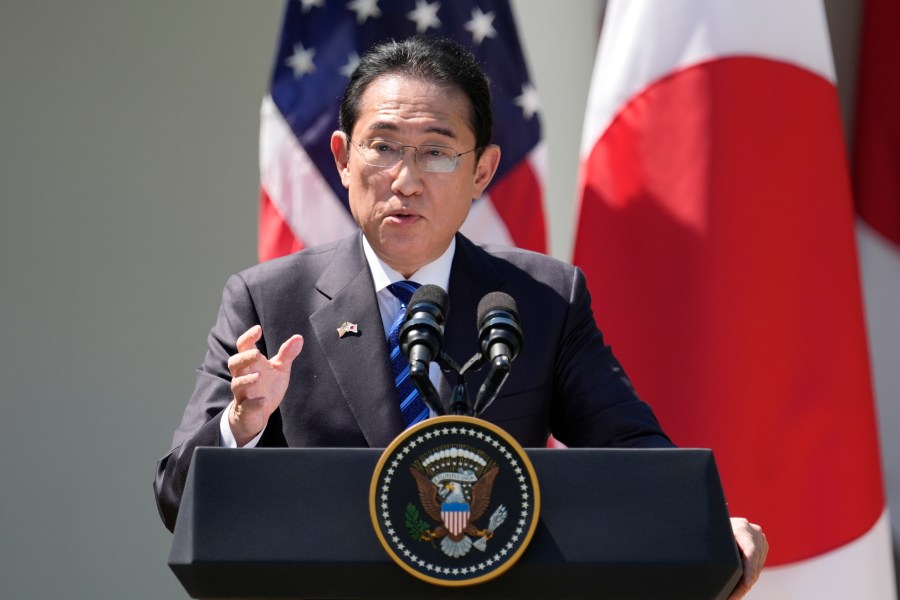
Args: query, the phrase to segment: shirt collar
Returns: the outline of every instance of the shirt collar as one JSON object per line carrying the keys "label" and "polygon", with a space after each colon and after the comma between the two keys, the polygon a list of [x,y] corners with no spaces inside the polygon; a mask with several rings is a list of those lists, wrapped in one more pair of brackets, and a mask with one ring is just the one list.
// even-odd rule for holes
{"label": "shirt collar", "polygon": [[[414,281],[422,285],[430,284],[438,286],[448,291],[450,272],[455,251],[456,242],[454,236],[445,252],[436,260],[423,266],[411,276],[410,280]],[[364,235],[363,238],[363,245],[365,256],[372,274],[376,294],[391,284],[405,279],[401,274],[390,267],[379,258]]]}

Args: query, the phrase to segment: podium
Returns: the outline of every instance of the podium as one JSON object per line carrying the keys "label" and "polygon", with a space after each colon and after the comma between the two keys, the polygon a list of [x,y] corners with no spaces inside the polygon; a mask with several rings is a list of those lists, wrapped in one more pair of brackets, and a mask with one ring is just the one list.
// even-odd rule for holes
{"label": "podium", "polygon": [[191,597],[206,599],[259,598],[366,598],[419,599],[588,598],[604,600],[724,600],[741,576],[741,566],[713,456],[708,449],[528,449],[540,485],[541,513],[532,541],[515,565],[497,578],[480,584],[454,588],[437,586],[412,577],[392,561],[377,538],[369,516],[369,486],[381,449],[253,449],[198,448],[193,458],[169,555],[170,567]]}

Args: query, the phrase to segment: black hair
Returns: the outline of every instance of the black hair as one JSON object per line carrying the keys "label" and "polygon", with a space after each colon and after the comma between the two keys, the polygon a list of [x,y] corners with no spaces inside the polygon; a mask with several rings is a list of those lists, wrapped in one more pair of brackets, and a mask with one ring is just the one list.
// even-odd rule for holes
{"label": "black hair", "polygon": [[390,40],[374,46],[363,55],[358,66],[351,76],[340,105],[339,126],[349,139],[358,117],[361,98],[370,84],[382,75],[397,74],[433,83],[463,92],[470,101],[471,111],[469,119],[479,153],[490,143],[492,124],[491,99],[489,83],[482,67],[469,51],[450,39],[437,36],[416,36],[399,41]]}

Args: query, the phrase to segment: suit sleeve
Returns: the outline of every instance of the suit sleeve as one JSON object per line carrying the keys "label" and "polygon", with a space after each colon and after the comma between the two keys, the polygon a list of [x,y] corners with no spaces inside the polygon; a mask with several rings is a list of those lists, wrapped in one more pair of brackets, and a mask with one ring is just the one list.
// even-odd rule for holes
{"label": "suit sleeve", "polygon": [[583,272],[575,268],[570,288],[569,307],[556,359],[556,377],[553,408],[551,416],[551,430],[556,438],[571,447],[673,447],[672,443],[663,431],[650,406],[639,398],[620,364],[606,344],[594,318]]}
{"label": "suit sleeve", "polygon": [[[243,278],[239,275],[233,275],[226,284],[217,320],[208,337],[208,349],[202,366],[197,369],[195,387],[180,424],[174,435],[170,452],[158,462],[154,486],[157,504],[162,520],[168,529],[173,530],[194,449],[200,446],[218,446],[220,442],[219,423],[223,413],[233,398],[230,386],[231,377],[227,367],[228,358],[236,352],[236,339],[253,325],[259,324],[259,318],[251,295]],[[283,445],[266,437],[279,436],[282,428],[271,421],[259,445]],[[259,346],[262,352],[266,354],[264,337]]]}

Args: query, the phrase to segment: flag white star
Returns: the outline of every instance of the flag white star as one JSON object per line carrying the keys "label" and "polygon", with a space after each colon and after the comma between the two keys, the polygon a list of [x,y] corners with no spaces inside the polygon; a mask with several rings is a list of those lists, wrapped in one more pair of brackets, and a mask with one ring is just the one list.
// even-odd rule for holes
{"label": "flag white star", "polygon": [[339,70],[340,74],[345,76],[345,77],[349,78],[360,62],[360,58],[358,54],[354,52],[348,55],[348,59],[346,64]]}
{"label": "flag white star", "polygon": [[324,0],[300,0],[302,5],[302,12],[305,13],[309,12],[313,8],[321,8],[324,4]]}
{"label": "flag white star", "polygon": [[524,119],[531,119],[541,108],[539,97],[537,91],[530,82],[526,82],[522,87],[522,94],[514,99],[514,103],[522,108]]}
{"label": "flag white star", "polygon": [[348,5],[348,9],[357,13],[357,23],[360,24],[364,23],[369,17],[375,18],[380,17],[382,13],[378,5],[378,0],[352,0]]}
{"label": "flag white star", "polygon": [[315,67],[313,60],[316,50],[312,48],[306,50],[302,44],[296,44],[292,55],[288,58],[286,62],[293,69],[295,78],[300,78],[309,73],[315,71]]}
{"label": "flag white star", "polygon": [[493,38],[498,35],[492,24],[496,14],[492,11],[484,14],[478,6],[472,10],[472,19],[465,24],[464,28],[472,33],[474,43],[479,44],[487,37]]}
{"label": "flag white star", "polygon": [[441,25],[441,21],[437,18],[437,13],[440,7],[440,3],[429,4],[426,0],[416,0],[416,8],[407,14],[408,18],[416,23],[416,27],[417,33],[424,33],[429,28],[439,29]]}

